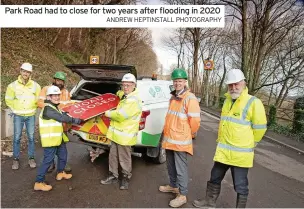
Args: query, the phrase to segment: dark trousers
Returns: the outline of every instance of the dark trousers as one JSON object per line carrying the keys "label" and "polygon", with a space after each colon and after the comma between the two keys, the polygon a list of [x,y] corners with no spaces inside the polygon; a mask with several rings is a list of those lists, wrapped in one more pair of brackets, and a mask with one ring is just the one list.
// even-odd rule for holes
{"label": "dark trousers", "polygon": [[175,188],[179,188],[180,194],[185,195],[185,197],[188,193],[188,163],[187,158],[188,154],[186,152],[182,152],[170,150],[166,150],[167,163],[167,167],[170,181],[170,186]]}
{"label": "dark trousers", "polygon": [[53,163],[56,154],[58,158],[57,169],[57,171],[58,173],[63,172],[66,165],[67,159],[67,150],[66,145],[63,141],[61,144],[61,145],[54,147],[45,147],[44,150],[44,156],[43,161],[41,165],[38,170],[38,173],[36,178],[36,182],[44,182],[45,178],[45,176],[49,168]]}
{"label": "dark trousers", "polygon": [[217,162],[215,162],[213,167],[211,171],[211,174],[210,183],[214,184],[221,185],[222,180],[223,180],[227,170],[230,168],[233,180],[234,188],[235,191],[239,194],[244,195],[248,195],[249,192],[248,187],[248,177],[247,179],[248,171],[250,169],[246,168],[238,167],[224,164]]}

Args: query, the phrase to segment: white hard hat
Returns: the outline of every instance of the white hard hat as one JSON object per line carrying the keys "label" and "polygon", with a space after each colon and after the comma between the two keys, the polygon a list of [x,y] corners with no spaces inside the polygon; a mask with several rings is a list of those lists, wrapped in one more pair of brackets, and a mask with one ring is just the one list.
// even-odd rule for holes
{"label": "white hard hat", "polygon": [[232,70],[228,71],[226,78],[226,84],[230,84],[239,82],[245,79],[245,77],[243,73],[240,69],[230,69]]}
{"label": "white hard hat", "polygon": [[60,89],[56,86],[50,86],[47,90],[46,95],[61,94],[61,93]]}
{"label": "white hard hat", "polygon": [[32,65],[29,63],[24,63],[21,65],[21,69],[31,72],[32,72]]}
{"label": "white hard hat", "polygon": [[122,82],[125,82],[123,81],[128,82],[132,82],[136,83],[136,79],[134,75],[130,73],[128,73],[124,75],[122,79]]}

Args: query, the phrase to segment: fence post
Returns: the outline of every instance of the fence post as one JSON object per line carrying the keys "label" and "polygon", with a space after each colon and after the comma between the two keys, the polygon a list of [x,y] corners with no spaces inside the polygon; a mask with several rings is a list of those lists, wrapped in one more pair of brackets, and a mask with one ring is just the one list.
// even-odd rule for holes
{"label": "fence post", "polygon": [[304,97],[303,97],[296,99],[294,106],[294,113],[293,128],[293,132],[296,133],[304,133]]}
{"label": "fence post", "polygon": [[217,97],[218,96],[214,95],[213,100],[213,104],[211,105],[216,106],[217,101]]}
{"label": "fence post", "polygon": [[272,125],[276,124],[276,117],[277,109],[274,105],[270,105],[269,108],[268,124],[268,125]]}

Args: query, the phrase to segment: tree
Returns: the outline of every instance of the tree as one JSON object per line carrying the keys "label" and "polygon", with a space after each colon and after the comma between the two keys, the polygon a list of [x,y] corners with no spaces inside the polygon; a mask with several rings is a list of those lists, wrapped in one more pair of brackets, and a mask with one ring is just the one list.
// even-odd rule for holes
{"label": "tree", "polygon": [[241,34],[242,45],[241,68],[244,72],[246,76],[250,94],[255,94],[257,90],[256,85],[259,84],[261,78],[263,62],[268,54],[272,52],[277,45],[286,37],[289,31],[303,23],[304,12],[302,8],[296,5],[296,0],[287,1],[283,0],[267,0],[263,1],[257,0],[221,0],[220,2],[224,3],[229,6],[230,6],[231,10],[229,15],[235,19],[240,21],[242,29]]}

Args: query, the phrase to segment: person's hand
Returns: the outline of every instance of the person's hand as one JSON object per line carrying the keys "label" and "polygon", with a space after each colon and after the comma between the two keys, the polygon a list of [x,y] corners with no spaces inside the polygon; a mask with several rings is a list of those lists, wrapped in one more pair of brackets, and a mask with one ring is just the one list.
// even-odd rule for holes
{"label": "person's hand", "polygon": [[110,111],[109,110],[105,112],[105,116],[108,117],[110,116]]}
{"label": "person's hand", "polygon": [[8,109],[8,115],[11,117],[15,116],[14,115],[13,111],[10,109]]}
{"label": "person's hand", "polygon": [[192,139],[195,140],[197,135],[197,133],[192,133]]}
{"label": "person's hand", "polygon": [[77,124],[81,124],[84,120],[77,118],[73,118],[73,119],[72,123]]}

